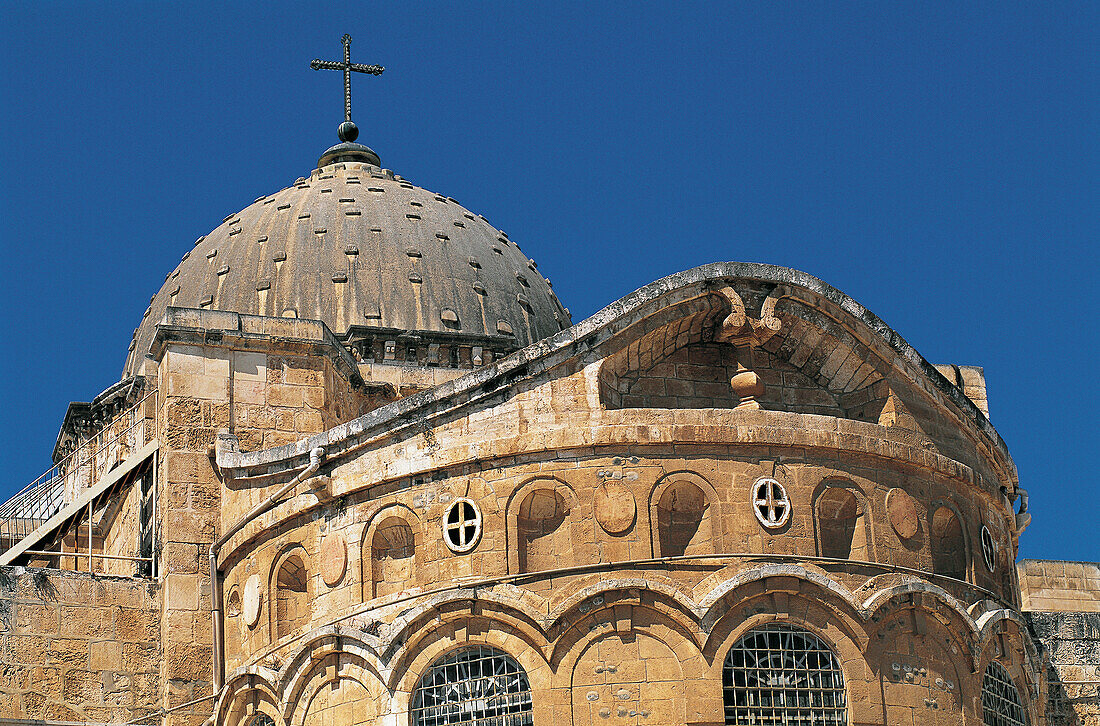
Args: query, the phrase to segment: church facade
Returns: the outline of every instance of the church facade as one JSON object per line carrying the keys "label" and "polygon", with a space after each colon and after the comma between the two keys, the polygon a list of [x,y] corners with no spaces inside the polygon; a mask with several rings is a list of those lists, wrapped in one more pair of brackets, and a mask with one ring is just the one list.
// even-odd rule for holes
{"label": "church facade", "polygon": [[668,724],[1055,724],[1063,715],[1049,713],[1051,660],[1024,610],[1015,553],[1030,515],[1009,451],[989,422],[984,380],[978,367],[932,366],[872,312],[808,273],[760,264],[715,263],[658,279],[576,325],[536,266],[508,236],[452,200],[397,177],[352,136],[324,153],[312,174],[234,214],[188,249],[141,319],[121,380],[90,403],[70,406],[55,449],[56,468],[0,508],[0,593],[4,616],[0,722],[215,724],[229,726]]}

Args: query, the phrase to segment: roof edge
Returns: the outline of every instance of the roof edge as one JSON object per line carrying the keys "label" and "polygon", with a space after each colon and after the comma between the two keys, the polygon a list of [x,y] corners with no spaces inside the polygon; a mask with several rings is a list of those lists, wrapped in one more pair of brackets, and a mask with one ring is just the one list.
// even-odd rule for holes
{"label": "roof edge", "polygon": [[876,334],[894,350],[897,355],[918,369],[968,418],[978,432],[989,440],[995,450],[1008,461],[1014,474],[1015,469],[1006,445],[990,422],[971,400],[926,360],[901,336],[876,315],[849,296],[810,274],[790,268],[761,263],[741,262],[714,262],[672,274],[637,289],[569,328],[519,350],[491,365],[471,372],[437,387],[390,403],[355,419],[292,444],[265,450],[243,453],[219,448],[217,464],[220,468],[240,474],[259,467],[278,470],[277,463],[286,462],[286,470],[292,469],[315,447],[330,447],[373,430],[392,429],[415,412],[460,394],[499,390],[531,375],[530,365],[568,349],[619,319],[668,294],[695,285],[702,285],[729,278],[749,279],[767,283],[796,285],[818,295],[841,308]]}

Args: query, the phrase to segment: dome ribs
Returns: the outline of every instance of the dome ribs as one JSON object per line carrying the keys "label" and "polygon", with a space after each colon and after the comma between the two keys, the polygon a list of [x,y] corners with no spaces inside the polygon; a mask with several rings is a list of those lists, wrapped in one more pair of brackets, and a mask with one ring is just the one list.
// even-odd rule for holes
{"label": "dome ribs", "polygon": [[137,329],[126,375],[140,364],[166,307],[200,307],[276,317],[286,314],[323,321],[338,337],[361,341],[381,359],[386,340],[395,342],[395,362],[465,367],[500,356],[562,328],[564,310],[535,266],[507,236],[451,198],[416,186],[386,170],[355,161],[328,166],[273,194],[262,196],[239,213],[227,216],[215,231],[195,242],[200,254],[185,254],[172,274],[168,275]]}

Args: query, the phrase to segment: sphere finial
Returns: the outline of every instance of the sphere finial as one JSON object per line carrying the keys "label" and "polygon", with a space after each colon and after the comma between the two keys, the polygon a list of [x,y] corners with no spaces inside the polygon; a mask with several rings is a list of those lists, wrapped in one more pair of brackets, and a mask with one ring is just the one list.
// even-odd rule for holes
{"label": "sphere finial", "polygon": [[343,142],[353,142],[357,139],[359,132],[357,125],[348,119],[339,125],[338,130],[338,137]]}

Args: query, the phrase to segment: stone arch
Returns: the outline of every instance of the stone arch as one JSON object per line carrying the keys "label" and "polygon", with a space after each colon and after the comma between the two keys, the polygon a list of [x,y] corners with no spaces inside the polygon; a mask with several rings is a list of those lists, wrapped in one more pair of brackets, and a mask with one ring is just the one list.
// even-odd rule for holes
{"label": "stone arch", "polygon": [[787,611],[757,612],[745,617],[741,611],[729,613],[719,622],[703,653],[708,663],[708,678],[720,685],[723,681],[723,669],[730,650],[745,636],[754,630],[771,625],[786,625],[807,632],[820,639],[833,653],[840,665],[844,680],[849,719],[842,723],[872,723],[881,722],[880,698],[869,679],[870,673],[863,654],[868,642],[865,637],[853,637],[850,623],[836,616],[836,611],[811,598],[800,598],[798,603],[791,602]]}
{"label": "stone arch", "polygon": [[[900,704],[924,703],[927,707],[920,719],[928,726],[937,726],[957,723],[973,693],[970,687],[970,672],[973,665],[970,655],[973,640],[968,637],[971,625],[960,623],[956,613],[934,597],[891,598],[891,607],[881,607],[875,612],[874,631],[866,656],[869,669],[885,704],[896,707]],[[883,714],[890,722],[897,714],[888,710]]]}
{"label": "stone arch", "polygon": [[[744,625],[738,616],[755,610],[751,603],[763,599],[769,600],[765,607],[771,618],[785,619],[800,613],[804,624],[817,628],[835,627],[855,649],[844,654],[845,660],[866,648],[868,637],[864,613],[850,591],[822,572],[795,565],[767,565],[737,572],[714,587],[700,599],[701,624],[708,636],[703,648],[704,655],[712,661],[723,647],[729,647],[729,632]],[[829,636],[835,641],[838,636]]]}
{"label": "stone arch", "polygon": [[540,477],[527,482],[511,495],[507,504],[507,520],[509,540],[509,571],[514,573],[533,572],[560,567],[563,563],[578,564],[575,547],[586,539],[580,528],[577,496],[573,488],[561,479],[549,477]]}
{"label": "stone arch", "polygon": [[678,646],[685,659],[700,652],[700,646],[696,641],[697,623],[691,616],[678,608],[676,603],[668,598],[654,597],[641,598],[638,593],[616,592],[612,590],[596,597],[563,615],[549,632],[551,639],[550,661],[560,677],[565,678],[572,670],[574,660],[592,639],[609,629],[626,634],[641,626],[655,628],[667,636],[675,635],[678,643],[682,641],[684,650]]}
{"label": "stone arch", "polygon": [[531,685],[534,703],[547,702],[552,698],[548,686],[551,679],[549,666],[538,644],[530,641],[524,634],[497,618],[490,616],[473,618],[467,614],[445,619],[441,624],[431,621],[391,659],[391,682],[387,684],[394,696],[392,704],[399,723],[408,723],[412,694],[425,671],[434,663],[451,652],[473,646],[486,646],[497,649],[515,660],[525,672]]}
{"label": "stone arch", "polygon": [[[335,678],[353,678],[373,690],[375,683],[382,684],[383,668],[377,657],[375,650],[359,638],[336,626],[326,626],[310,633],[295,644],[296,650],[283,666],[277,683],[280,695],[279,708],[289,726],[299,723],[306,707],[320,685]],[[330,660],[338,655],[339,663]],[[322,662],[326,663],[325,667],[318,667]]]}
{"label": "stone arch", "polygon": [[[976,619],[975,626],[979,634],[977,661],[981,666],[989,659],[998,657],[998,651],[1003,656],[1007,650],[1004,639],[1006,638],[1013,643],[1017,650],[1023,651],[1027,660],[1024,674],[1039,674],[1041,666],[1041,656],[1030,634],[1030,625],[1016,612],[1006,607],[985,612]],[[1028,679],[1028,689],[1032,696],[1037,692]]]}
{"label": "stone arch", "polygon": [[235,583],[230,589],[226,598],[224,628],[225,651],[227,659],[238,658],[242,651],[242,643],[245,637],[242,620],[242,605],[240,589]]}
{"label": "stone arch", "polygon": [[388,695],[380,679],[372,670],[365,668],[361,658],[342,650],[334,650],[324,655],[312,658],[308,672],[295,685],[293,696],[286,704],[288,726],[328,726],[332,724],[372,724],[387,711]]}
{"label": "stone arch", "polygon": [[308,628],[312,620],[311,607],[313,596],[313,586],[309,558],[305,548],[298,544],[292,544],[284,550],[276,560],[272,571],[269,590],[271,601],[268,609],[270,621],[272,641],[276,641],[294,632]]}
{"label": "stone arch", "polygon": [[724,541],[721,510],[718,494],[710,482],[696,472],[679,471],[664,475],[655,484],[651,492],[649,505],[653,556],[658,557],[703,554],[713,554],[724,549]]}
{"label": "stone arch", "polygon": [[880,586],[881,581],[894,581],[893,575],[883,575],[867,581],[866,588],[875,590],[863,603],[862,608],[868,621],[881,623],[890,613],[892,607],[912,611],[918,607],[927,613],[933,613],[943,624],[952,641],[963,655],[970,668],[974,667],[973,653],[974,645],[980,637],[978,626],[963,604],[940,586],[915,577],[910,577],[899,583]]}
{"label": "stone arch", "polygon": [[686,723],[687,697],[683,669],[674,651],[662,640],[651,634],[633,631],[629,633],[610,632],[602,634],[587,644],[576,660],[570,673],[571,708],[573,724],[596,723],[627,711],[634,711],[645,719],[664,724]]}
{"label": "stone arch", "polygon": [[699,625],[669,598],[652,591],[641,593],[632,588],[605,590],[578,603],[561,617],[551,633],[553,650],[550,659],[554,673],[554,687],[560,692],[566,690],[571,694],[555,722],[572,723],[594,723],[625,716],[632,710],[639,716],[638,723],[688,723],[687,713],[705,713],[708,684],[703,676],[706,668],[694,635]]}
{"label": "stone arch", "polygon": [[224,694],[216,707],[217,723],[232,726],[252,726],[254,719],[260,715],[268,717],[278,726],[284,726],[285,722],[277,706],[278,699],[275,687],[261,675],[250,671],[236,676],[227,681],[223,690]]}
{"label": "stone arch", "polygon": [[[758,719],[781,723],[811,723],[826,726],[846,726],[849,722],[848,682],[836,650],[828,640],[795,623],[784,621],[773,621],[758,624],[744,633],[731,644],[722,660],[723,708],[727,720],[732,716],[734,723],[755,723]],[[803,690],[804,696],[791,698],[794,688]]]}
{"label": "stone arch", "polygon": [[933,505],[929,510],[929,543],[932,559],[932,569],[934,573],[960,580],[966,581],[969,568],[969,556],[968,539],[963,519],[953,504],[941,501]]}
{"label": "stone arch", "polygon": [[361,567],[362,597],[364,601],[400,592],[415,584],[417,575],[415,555],[421,542],[420,521],[414,512],[402,505],[389,505],[377,511],[364,531],[361,549]]}
{"label": "stone arch", "polygon": [[870,561],[874,560],[873,547],[869,521],[869,510],[864,493],[855,483],[845,479],[826,479],[816,489],[813,496],[813,517],[818,556],[861,561]]}
{"label": "stone arch", "polygon": [[[451,620],[464,618],[475,610],[479,613],[478,626],[483,626],[488,622],[514,633],[526,646],[542,650],[548,644],[543,611],[532,603],[533,598],[521,588],[508,585],[499,585],[491,590],[479,590],[473,600],[471,591],[457,590],[441,594],[412,606],[382,639],[377,648],[378,657],[390,666],[402,658],[411,658],[416,654],[410,652],[410,642],[444,625],[441,613],[448,612]],[[387,686],[392,688],[393,684],[387,680]]]}

